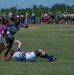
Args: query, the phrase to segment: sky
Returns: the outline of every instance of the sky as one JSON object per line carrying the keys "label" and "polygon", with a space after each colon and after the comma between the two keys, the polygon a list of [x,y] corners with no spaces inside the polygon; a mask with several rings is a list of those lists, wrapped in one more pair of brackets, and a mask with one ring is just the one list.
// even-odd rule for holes
{"label": "sky", "polygon": [[[59,3],[67,3],[65,1],[67,0],[0,0],[0,10],[2,8],[6,8],[17,7],[18,4],[18,8],[32,8],[33,5],[37,5],[50,6],[50,7],[55,4],[57,3],[61,4]],[[70,3],[68,4],[74,4],[74,3],[74,0],[69,0],[70,2],[69,2],[66,4]],[[73,1],[72,3],[71,1],[72,1]]]}

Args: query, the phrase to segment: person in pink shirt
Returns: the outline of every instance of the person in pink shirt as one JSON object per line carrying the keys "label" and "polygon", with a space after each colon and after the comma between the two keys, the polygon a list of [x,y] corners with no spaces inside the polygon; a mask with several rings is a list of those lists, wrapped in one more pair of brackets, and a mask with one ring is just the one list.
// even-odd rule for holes
{"label": "person in pink shirt", "polygon": [[8,22],[9,24],[8,20],[2,19],[1,21],[0,19],[0,24],[2,24],[0,27],[0,55],[1,53],[5,48],[5,44],[4,46],[3,39],[4,37],[8,37],[7,33],[6,35],[7,30]]}

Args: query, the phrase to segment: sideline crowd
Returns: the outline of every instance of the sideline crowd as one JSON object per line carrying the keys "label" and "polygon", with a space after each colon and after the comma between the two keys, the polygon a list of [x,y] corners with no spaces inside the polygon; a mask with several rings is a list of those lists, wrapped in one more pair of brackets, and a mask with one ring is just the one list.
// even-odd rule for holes
{"label": "sideline crowd", "polygon": [[[70,13],[66,12],[63,13],[59,12],[55,15],[51,12],[47,13],[42,13],[41,16],[38,17],[34,14],[36,13],[32,13],[31,17],[29,14],[30,13],[27,13],[19,15],[19,14],[15,16],[19,18],[20,18],[20,19],[22,23],[31,24],[54,24],[52,23],[56,24],[60,24],[73,25],[74,23],[74,13]],[[14,16],[14,19],[15,17],[12,12],[9,12],[8,16],[4,11],[3,15],[4,17],[8,17],[9,18],[13,16]],[[1,19],[3,17],[1,16],[0,16]]]}
{"label": "sideline crowd", "polygon": [[58,24],[66,24],[66,25],[70,24],[70,25],[74,24],[74,13],[69,13],[63,12],[65,13],[60,13],[60,12],[56,14],[55,18],[54,15],[51,11],[51,13],[47,13],[43,14],[42,12],[41,17],[41,22],[44,24],[49,24],[53,23]]}

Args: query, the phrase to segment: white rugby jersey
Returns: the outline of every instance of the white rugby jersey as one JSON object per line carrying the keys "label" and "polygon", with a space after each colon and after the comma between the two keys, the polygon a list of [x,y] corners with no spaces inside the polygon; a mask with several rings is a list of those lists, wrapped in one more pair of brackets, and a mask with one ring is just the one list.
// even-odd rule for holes
{"label": "white rugby jersey", "polygon": [[15,53],[13,55],[14,60],[19,61],[25,61],[25,59],[26,57],[24,52],[20,51],[20,49],[18,47],[15,51]]}

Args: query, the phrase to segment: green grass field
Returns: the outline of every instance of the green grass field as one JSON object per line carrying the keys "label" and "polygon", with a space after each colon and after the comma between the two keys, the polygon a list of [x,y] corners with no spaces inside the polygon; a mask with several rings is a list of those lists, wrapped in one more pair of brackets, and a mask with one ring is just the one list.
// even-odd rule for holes
{"label": "green grass field", "polygon": [[[39,49],[44,49],[49,55],[53,54],[55,54],[53,55],[57,57],[57,60],[54,62],[50,62],[46,59],[40,58],[37,59],[37,62],[17,62],[12,59],[10,60],[12,61],[5,61],[3,57],[3,52],[0,58],[0,75],[74,75],[74,25],[29,25],[29,28],[27,29],[22,29],[15,35],[15,39],[17,39],[21,41],[23,43],[22,50],[26,52],[29,51],[33,51]],[[17,46],[15,43],[12,48],[13,48],[13,49],[17,47]]]}

